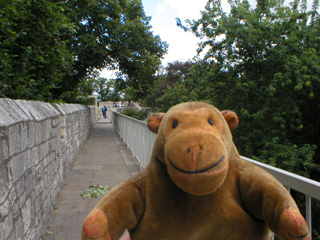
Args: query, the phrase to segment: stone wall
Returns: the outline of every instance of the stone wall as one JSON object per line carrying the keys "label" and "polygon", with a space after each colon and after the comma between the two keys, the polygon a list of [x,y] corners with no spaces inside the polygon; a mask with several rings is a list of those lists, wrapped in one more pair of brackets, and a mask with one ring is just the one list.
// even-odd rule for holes
{"label": "stone wall", "polygon": [[29,240],[41,239],[46,231],[46,225],[59,195],[61,189],[73,164],[76,155],[90,134],[92,125],[96,122],[95,108],[74,104],[52,104],[35,101],[0,99],[0,223],[0,240],[18,239]]}

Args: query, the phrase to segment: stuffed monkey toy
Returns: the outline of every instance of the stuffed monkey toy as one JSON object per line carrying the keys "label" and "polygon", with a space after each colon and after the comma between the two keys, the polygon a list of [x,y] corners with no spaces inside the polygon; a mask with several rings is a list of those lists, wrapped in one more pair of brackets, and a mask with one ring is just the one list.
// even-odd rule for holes
{"label": "stuffed monkey toy", "polygon": [[309,240],[310,236],[305,220],[300,213],[296,204],[284,186],[264,170],[252,164],[241,159],[233,142],[231,131],[237,127],[239,121],[236,113],[229,111],[220,111],[212,105],[198,102],[181,103],[173,107],[166,113],[158,113],[151,116],[148,121],[148,126],[150,130],[158,134],[156,139],[150,164],[138,174],[119,185],[105,195],[90,213],[83,224],[82,239],[116,240],[120,238],[124,231],[128,229],[132,240],[269,240],[271,231],[275,233],[283,240]]}

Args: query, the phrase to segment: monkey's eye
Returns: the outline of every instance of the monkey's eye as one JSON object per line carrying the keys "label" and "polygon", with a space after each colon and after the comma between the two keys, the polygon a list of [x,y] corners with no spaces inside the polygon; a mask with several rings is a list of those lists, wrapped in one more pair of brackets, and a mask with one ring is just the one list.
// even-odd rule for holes
{"label": "monkey's eye", "polygon": [[172,127],[175,128],[178,126],[178,121],[176,120],[174,120],[172,124]]}
{"label": "monkey's eye", "polygon": [[208,118],[208,123],[213,126],[214,126],[214,123],[212,119]]}

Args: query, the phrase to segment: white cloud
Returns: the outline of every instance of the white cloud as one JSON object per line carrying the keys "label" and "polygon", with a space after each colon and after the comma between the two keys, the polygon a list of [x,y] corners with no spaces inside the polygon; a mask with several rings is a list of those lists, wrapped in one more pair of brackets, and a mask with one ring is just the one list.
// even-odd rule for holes
{"label": "white cloud", "polygon": [[[196,19],[200,18],[200,13],[205,7],[207,0],[142,0],[146,8],[145,10],[148,16],[152,15],[151,25],[155,35],[159,35],[163,41],[166,41],[169,45],[168,55],[167,53],[162,61],[163,66],[166,66],[168,62],[172,62],[176,60],[185,61],[193,58],[196,54],[197,45],[200,41],[200,39],[195,37],[191,32],[184,32],[181,28],[177,27],[175,18],[179,18],[183,21],[186,19]],[[222,0],[222,7],[227,13],[230,12],[230,6],[227,0]],[[250,6],[255,7],[256,5],[256,0],[249,0]],[[293,0],[285,0],[286,5]],[[312,1],[308,0],[309,9]]]}
{"label": "white cloud", "polygon": [[200,11],[204,9],[207,0],[164,0],[163,2],[157,5],[157,15],[159,16],[165,14],[170,8],[175,11],[177,15],[176,17],[185,18],[191,18],[189,19],[198,18],[200,15]]}
{"label": "white cloud", "polygon": [[160,35],[161,39],[169,44],[168,54],[164,56],[164,60],[163,58],[162,63],[165,67],[168,62],[172,62],[176,60],[185,61],[193,58],[196,54],[197,44],[200,40],[193,35],[193,34],[189,32],[185,32],[180,28],[176,24],[176,18],[178,17],[183,21],[186,19],[196,19],[200,18],[200,13],[205,7],[207,0],[164,0],[156,6],[156,13],[152,17],[151,25],[153,26],[153,30],[155,34]]}

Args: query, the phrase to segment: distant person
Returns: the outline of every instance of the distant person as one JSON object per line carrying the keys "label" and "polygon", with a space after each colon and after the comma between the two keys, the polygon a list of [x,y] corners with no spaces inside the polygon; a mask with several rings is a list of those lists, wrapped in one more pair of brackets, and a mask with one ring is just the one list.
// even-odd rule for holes
{"label": "distant person", "polygon": [[105,105],[102,109],[102,113],[104,118],[106,118],[106,115],[107,109]]}

